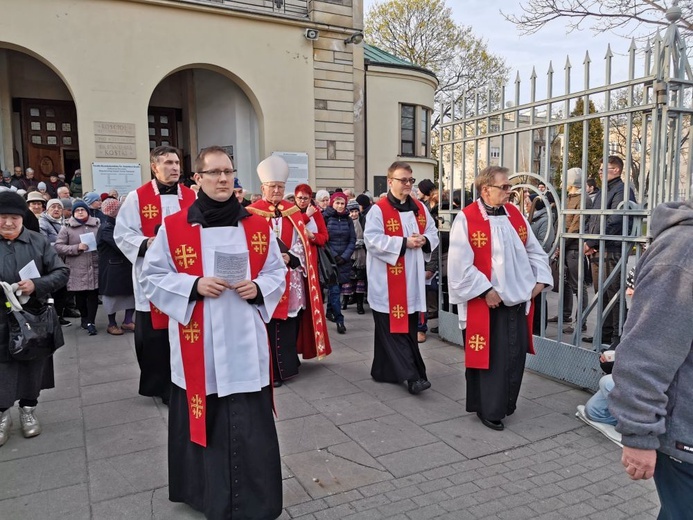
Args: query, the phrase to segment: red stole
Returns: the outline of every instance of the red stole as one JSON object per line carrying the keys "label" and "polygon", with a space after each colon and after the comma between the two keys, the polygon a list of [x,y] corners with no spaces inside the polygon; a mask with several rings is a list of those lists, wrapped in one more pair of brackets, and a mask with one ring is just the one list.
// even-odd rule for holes
{"label": "red stole", "polygon": [[[326,324],[321,290],[319,284],[317,265],[317,258],[307,237],[303,215],[298,207],[288,201],[281,201],[276,207],[264,199],[246,207],[248,211],[265,219],[271,227],[276,211],[280,211],[283,219],[280,239],[289,249],[293,241],[293,233],[295,229],[302,243],[306,258],[307,280],[307,308],[303,314],[303,318],[299,327],[299,337],[297,341],[297,351],[305,359],[316,357],[321,359],[331,353],[331,347],[326,329]],[[287,271],[286,282],[286,288],[272,317],[274,319],[288,319],[289,274]]]}
{"label": "red stole", "polygon": [[[400,256],[394,265],[387,265],[388,302],[390,309],[390,333],[409,333],[406,275],[404,256]],[[377,203],[383,215],[384,231],[387,236],[404,237],[400,213],[384,198]],[[417,220],[420,235],[424,234],[426,227],[426,213],[421,202],[411,197],[419,209]]]}
{"label": "red stole", "polygon": [[[465,364],[467,368],[488,369],[490,356],[489,350],[490,344],[490,310],[484,297],[478,297],[467,302],[467,321],[465,351]],[[488,216],[481,209],[481,201],[480,200],[467,206],[463,211],[467,219],[468,227],[468,238],[474,253],[474,266],[490,280],[492,268],[491,228]],[[517,208],[510,203],[504,206],[510,222],[525,246],[528,236],[528,232],[524,218]],[[528,315],[529,345],[529,352],[534,355],[532,330],[534,306],[533,301]]]}
{"label": "red stole", "polygon": [[[190,321],[186,324],[178,324],[178,329],[182,361],[186,386],[186,396],[188,403],[191,441],[204,447],[207,445],[206,426],[206,390],[204,352],[204,300],[199,300],[195,303]],[[178,272],[198,277],[204,276],[203,267],[200,226],[194,226],[187,222],[188,209],[186,208],[165,219],[170,252]],[[270,233],[263,219],[252,216],[242,220],[249,253],[251,280],[256,278],[264,265],[267,257]]]}
{"label": "red stole", "polygon": [[[159,190],[155,178],[151,181],[146,183],[137,189],[141,226],[143,235],[149,238],[155,236],[157,228],[162,224],[162,210]],[[168,326],[168,317],[164,314],[150,302],[152,327],[156,330],[166,329]],[[178,184],[178,194],[180,209],[188,208],[196,199],[195,192]]]}

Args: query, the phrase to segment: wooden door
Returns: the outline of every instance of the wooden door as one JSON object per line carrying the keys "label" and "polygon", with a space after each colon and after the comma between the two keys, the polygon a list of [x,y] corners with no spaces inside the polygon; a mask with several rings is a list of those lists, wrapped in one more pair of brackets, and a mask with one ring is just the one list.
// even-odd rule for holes
{"label": "wooden door", "polygon": [[70,101],[22,99],[20,112],[22,128],[25,167],[32,167],[35,171],[35,179],[40,180],[48,180],[50,172],[65,173],[63,161],[63,150],[78,150],[78,141],[76,111],[74,103]]}
{"label": "wooden door", "polygon": [[173,108],[154,107],[150,106],[148,110],[149,146],[151,150],[158,146],[170,146],[178,148],[177,129],[177,110]]}

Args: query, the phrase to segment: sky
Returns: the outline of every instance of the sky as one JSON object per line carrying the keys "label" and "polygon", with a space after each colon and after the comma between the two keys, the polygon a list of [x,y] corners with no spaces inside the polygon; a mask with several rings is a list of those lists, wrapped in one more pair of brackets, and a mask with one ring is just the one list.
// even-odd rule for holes
{"label": "sky", "polygon": [[[519,14],[521,10],[517,1],[505,0],[447,0],[447,5],[452,8],[455,20],[461,24],[471,26],[475,35],[485,40],[491,52],[504,58],[511,71],[509,76],[510,86],[506,100],[514,97],[514,84],[518,71],[521,79],[521,102],[529,101],[529,80],[533,67],[536,67],[537,81],[537,99],[545,98],[548,66],[551,61],[554,72],[553,95],[565,94],[564,69],[568,55],[572,66],[571,75],[571,92],[584,89],[584,69],[585,51],[589,51],[591,61],[590,76],[590,87],[603,86],[605,77],[605,55],[609,44],[614,55],[612,62],[612,82],[628,79],[628,51],[631,41],[614,34],[597,34],[588,29],[568,33],[565,22],[561,20],[554,21],[533,35],[521,35],[515,25],[505,20],[500,11]],[[643,75],[642,62],[639,58],[636,62],[636,78]],[[375,1],[364,0],[364,14]]]}

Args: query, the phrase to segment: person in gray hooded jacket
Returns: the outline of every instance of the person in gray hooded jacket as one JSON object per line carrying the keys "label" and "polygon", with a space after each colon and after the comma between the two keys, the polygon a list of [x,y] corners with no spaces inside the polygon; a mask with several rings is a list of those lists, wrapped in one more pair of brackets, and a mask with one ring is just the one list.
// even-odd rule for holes
{"label": "person in gray hooded jacket", "polygon": [[664,203],[655,209],[651,221],[652,243],[641,259],[636,271],[635,291],[613,371],[615,387],[609,398],[609,409],[618,421],[616,428],[622,435],[623,451],[622,462],[632,480],[654,478],[662,507],[658,520],[690,518],[693,507],[693,201]]}

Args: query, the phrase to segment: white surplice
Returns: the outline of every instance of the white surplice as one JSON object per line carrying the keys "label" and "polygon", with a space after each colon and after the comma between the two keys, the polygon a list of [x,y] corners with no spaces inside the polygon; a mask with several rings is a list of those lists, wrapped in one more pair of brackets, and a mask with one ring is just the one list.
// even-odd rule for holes
{"label": "white surplice", "polygon": [[[266,327],[284,291],[286,268],[276,241],[270,239],[267,259],[254,282],[258,285],[264,300],[260,305],[250,304],[232,290],[224,290],[219,298],[204,297],[203,301],[204,309],[204,344],[206,391],[208,395],[216,393],[221,397],[232,394],[258,391],[269,384],[270,357]],[[182,389],[186,388],[182,362],[178,323],[186,324],[190,321],[195,303],[188,300],[197,276],[177,272],[169,248],[165,224],[159,231],[145,258],[140,279],[145,295],[169,317],[169,337],[171,348],[171,381]],[[214,256],[217,251],[225,253],[248,253],[248,248],[242,219],[236,228],[232,226],[201,228],[203,271],[205,276],[214,276]],[[250,265],[247,266],[247,279],[250,279]]]}
{"label": "white surplice", "polygon": [[[142,242],[148,239],[142,232],[141,219],[139,207],[139,200],[137,191],[133,190],[127,196],[118,213],[114,230],[114,239],[117,246],[133,265],[133,286],[137,311],[150,312],[150,305],[138,281],[141,273],[143,258],[138,256]],[[180,210],[180,201],[177,194],[160,195],[162,215],[162,219]]]}
{"label": "white surplice", "polygon": [[[367,252],[366,262],[368,286],[368,304],[374,311],[390,314],[389,296],[387,278],[387,266],[396,264],[399,258],[404,238],[385,235],[382,211],[378,205],[373,205],[367,214],[365,228],[363,234]],[[421,248],[413,249],[406,248],[404,256],[407,292],[407,313],[422,312],[427,311],[425,288],[425,263],[430,260],[431,253],[424,253]],[[413,211],[399,212],[403,228],[403,237],[408,237],[420,231]],[[429,240],[431,251],[438,247],[439,240],[437,228],[428,210],[424,205],[427,220],[424,236]]]}
{"label": "white surplice", "polygon": [[473,250],[468,238],[468,224],[465,214],[461,212],[456,216],[451,229],[448,256],[448,287],[450,304],[458,304],[458,317],[461,330],[466,328],[467,312],[467,301],[476,297],[491,287],[497,291],[505,305],[511,306],[526,302],[529,313],[531,294],[537,282],[546,285],[545,291],[550,290],[553,284],[548,258],[542,247],[532,232],[529,223],[524,219],[528,234],[526,245],[522,243],[518,233],[512,225],[507,215],[495,216],[488,216],[491,232],[492,266],[491,281],[473,265],[474,257]]}

